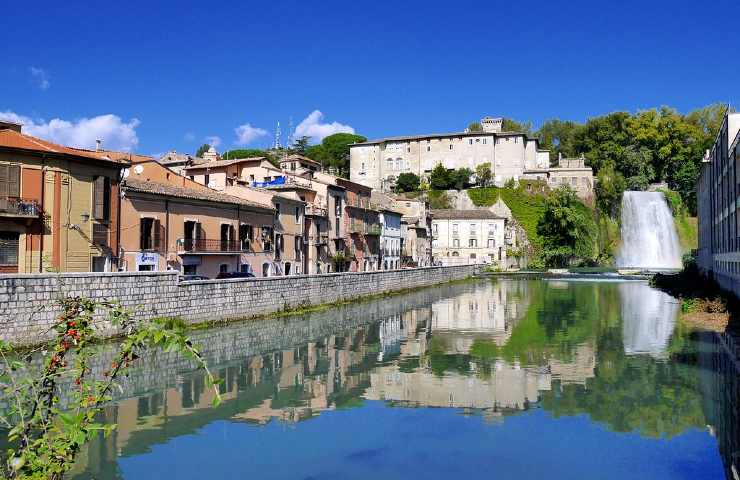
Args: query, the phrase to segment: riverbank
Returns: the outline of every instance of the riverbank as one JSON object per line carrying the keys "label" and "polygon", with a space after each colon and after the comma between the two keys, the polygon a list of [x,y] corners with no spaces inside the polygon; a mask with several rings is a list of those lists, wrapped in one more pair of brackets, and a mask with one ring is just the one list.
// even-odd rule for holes
{"label": "riverbank", "polygon": [[[305,276],[277,277],[179,282],[177,272],[68,273],[33,275],[0,275],[0,338],[20,346],[37,344],[50,338],[49,330],[55,323],[59,310],[56,299],[67,296],[78,296],[100,301],[115,301],[132,310],[135,318],[178,317],[190,326],[208,323],[249,319],[282,312],[293,312],[315,308],[322,305],[352,301],[370,296],[388,294],[465,279],[479,272],[480,267],[475,265],[446,267],[429,267],[386,271],[341,273]],[[121,333],[111,326],[103,330],[106,337],[114,337]]]}

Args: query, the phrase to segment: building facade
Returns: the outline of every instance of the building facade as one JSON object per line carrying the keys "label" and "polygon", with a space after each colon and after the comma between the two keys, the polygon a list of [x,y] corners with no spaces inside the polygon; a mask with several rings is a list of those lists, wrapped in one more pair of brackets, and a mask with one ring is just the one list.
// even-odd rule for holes
{"label": "building facade", "polygon": [[[593,185],[591,168],[581,165],[576,172],[570,165],[550,168],[549,151],[539,148],[539,140],[521,132],[505,132],[501,130],[502,119],[486,117],[481,121],[482,131],[468,131],[440,134],[381,138],[356,144],[350,146],[350,179],[379,190],[390,191],[401,173],[413,173],[422,178],[428,177],[434,167],[439,164],[448,169],[470,168],[473,172],[478,165],[489,163],[493,174],[493,184],[503,186],[508,180],[532,179],[552,177],[560,182],[562,177],[579,177],[577,190],[582,197],[591,196]],[[591,179],[588,183],[580,179],[588,175],[586,171],[580,169],[587,169]],[[581,194],[582,187],[588,189]]]}
{"label": "building facade", "polygon": [[505,219],[487,209],[476,209],[474,210],[432,210],[433,259],[435,264],[442,265],[477,264],[489,264],[505,268],[507,256],[505,240]]}
{"label": "building facade", "polygon": [[112,158],[103,152],[71,148],[51,143],[22,133],[21,125],[0,121],[0,273],[15,273],[112,271],[116,269],[119,234],[119,181],[122,171],[128,164],[128,160]]}
{"label": "building facade", "polygon": [[276,257],[275,210],[272,206],[215,191],[179,175],[147,157],[132,157],[133,166],[125,175],[122,200],[120,269],[124,271],[154,271],[175,270],[185,275],[199,275],[214,279],[219,273],[250,272],[258,276],[269,276],[277,272]]}
{"label": "building facade", "polygon": [[713,146],[704,159],[697,184],[698,235],[699,241],[697,260],[701,272],[715,279],[724,288],[740,295],[740,229],[737,205],[740,198],[740,189],[738,173],[740,168],[740,113],[732,113],[725,116]]}

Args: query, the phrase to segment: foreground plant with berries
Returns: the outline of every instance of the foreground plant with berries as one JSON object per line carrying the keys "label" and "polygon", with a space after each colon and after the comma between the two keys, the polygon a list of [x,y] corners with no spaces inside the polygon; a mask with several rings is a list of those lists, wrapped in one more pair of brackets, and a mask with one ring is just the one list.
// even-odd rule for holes
{"label": "foreground plant with berries", "polygon": [[[76,297],[63,299],[59,302],[62,312],[53,328],[55,335],[53,340],[31,352],[17,353],[9,343],[0,342],[0,390],[7,406],[0,416],[0,427],[6,430],[8,448],[1,454],[0,479],[61,479],[72,467],[82,446],[100,434],[108,435],[116,425],[95,422],[104,405],[112,399],[112,391],[117,386],[116,379],[123,376],[144,350],[155,347],[182,354],[196,363],[198,367],[204,370],[210,387],[214,389],[216,403],[221,402],[216,382],[198,350],[187,337],[183,325],[173,320],[161,319],[134,321],[130,312],[115,303],[101,302]],[[111,325],[120,329],[124,337],[108,369],[97,373],[90,366],[95,360],[96,351],[95,344],[101,340],[100,332]],[[43,363],[40,367],[33,359],[42,356]]]}

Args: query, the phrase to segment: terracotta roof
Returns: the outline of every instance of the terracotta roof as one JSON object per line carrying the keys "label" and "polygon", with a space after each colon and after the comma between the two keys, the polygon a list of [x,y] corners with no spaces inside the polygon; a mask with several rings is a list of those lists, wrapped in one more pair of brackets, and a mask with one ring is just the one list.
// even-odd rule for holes
{"label": "terracotta roof", "polygon": [[124,189],[133,191],[182,198],[208,201],[253,207],[270,211],[274,211],[274,208],[266,205],[218,192],[210,189],[206,190],[194,189],[155,182],[147,182],[130,178],[126,179]]}
{"label": "terracotta roof", "polygon": [[297,154],[292,154],[281,160],[278,163],[282,163],[294,161],[301,161],[306,163],[310,163],[320,167],[321,165],[320,163],[310,158],[303,155]]}
{"label": "terracotta roof", "polygon": [[455,210],[457,209],[440,209],[436,210],[432,210],[431,213],[434,219],[469,219],[473,220],[484,219],[505,219],[505,218],[494,213],[489,210],[485,209]]}
{"label": "terracotta roof", "polygon": [[191,166],[185,168],[186,170],[197,169],[212,168],[228,166],[234,164],[241,163],[249,161],[262,161],[267,159],[264,157],[248,157],[250,158],[226,159],[218,160]]}
{"label": "terracotta roof", "polygon": [[47,141],[9,129],[0,129],[0,147],[17,149],[40,153],[44,153],[78,157],[93,160],[125,164],[129,163],[127,159],[119,158],[113,158],[107,154],[110,152],[98,152],[90,150],[74,148],[60,145]]}

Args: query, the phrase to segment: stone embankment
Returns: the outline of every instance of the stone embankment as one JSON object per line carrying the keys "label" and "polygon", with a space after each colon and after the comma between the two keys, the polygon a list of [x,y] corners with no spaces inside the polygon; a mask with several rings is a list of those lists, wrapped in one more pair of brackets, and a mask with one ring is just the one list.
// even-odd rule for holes
{"label": "stone embankment", "polygon": [[[59,312],[56,300],[65,296],[79,296],[99,300],[117,301],[134,311],[137,318],[178,317],[191,324],[249,318],[283,311],[352,300],[374,295],[439,284],[470,277],[478,272],[479,267],[471,265],[446,267],[431,267],[386,271],[245,279],[179,282],[177,272],[139,272],[0,275],[0,338],[21,345],[37,344],[49,338],[51,334],[49,330]],[[109,336],[114,336],[119,332],[109,327],[105,333]]]}

